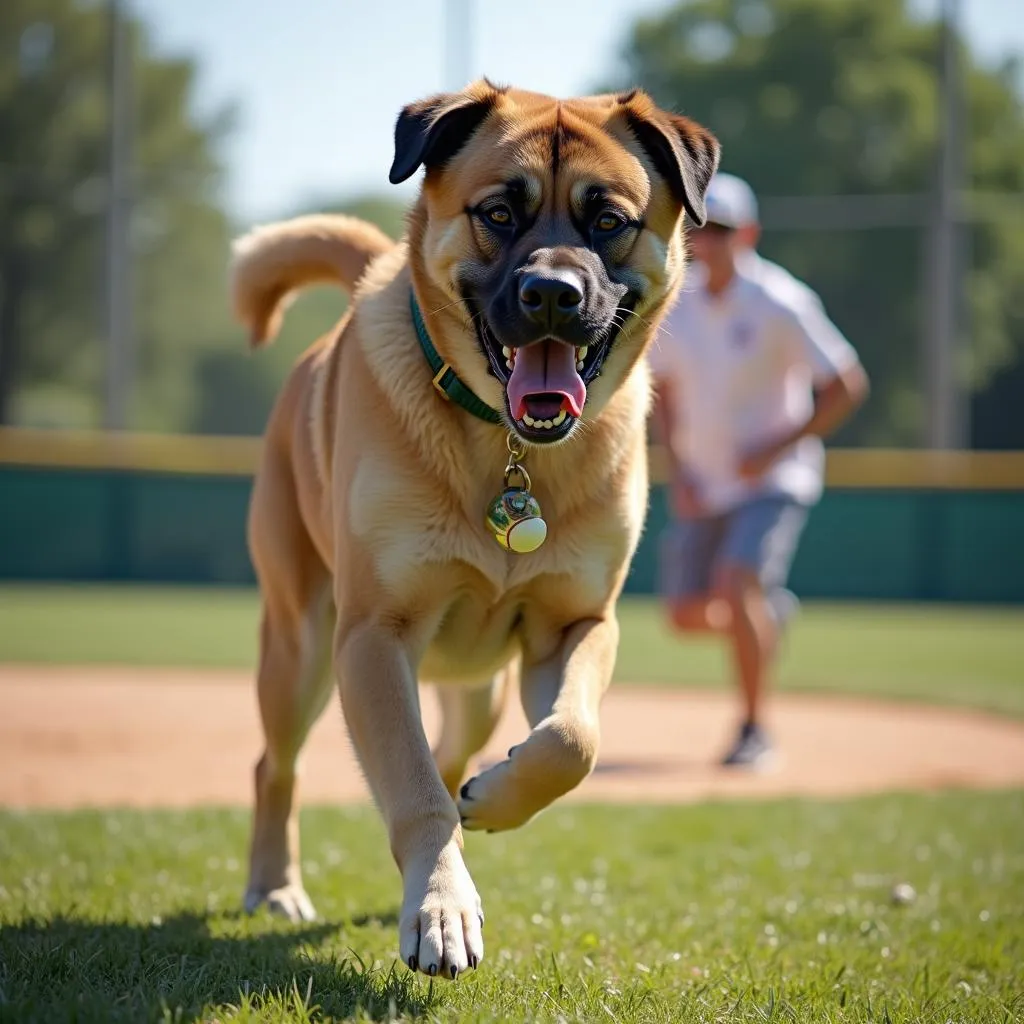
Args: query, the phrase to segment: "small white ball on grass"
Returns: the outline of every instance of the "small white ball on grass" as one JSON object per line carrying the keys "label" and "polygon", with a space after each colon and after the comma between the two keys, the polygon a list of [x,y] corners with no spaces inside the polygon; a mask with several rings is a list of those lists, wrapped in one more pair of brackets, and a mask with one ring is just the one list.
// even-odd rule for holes
{"label": "small white ball on grass", "polygon": [[895,885],[892,890],[891,895],[892,902],[897,905],[908,905],[912,903],[916,900],[916,892],[911,884],[903,882]]}

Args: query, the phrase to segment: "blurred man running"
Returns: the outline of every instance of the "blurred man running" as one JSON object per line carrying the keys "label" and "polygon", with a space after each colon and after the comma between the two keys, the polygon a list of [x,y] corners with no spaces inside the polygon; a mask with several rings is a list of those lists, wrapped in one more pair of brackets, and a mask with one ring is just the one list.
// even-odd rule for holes
{"label": "blurred man running", "polygon": [[855,351],[827,316],[816,293],[789,273],[754,252],[759,233],[757,203],[746,182],[719,172],[707,192],[707,225],[690,235],[694,267],[649,356],[656,386],[655,420],[670,457],[673,519],[662,538],[659,585],[673,624],[682,632],[716,632],[728,637],[742,697],[742,716],[738,733],[722,764],[760,768],[773,752],[763,722],[763,698],[778,639],[798,601],[785,585],[808,514],[822,494],[825,438],[834,432],[867,397],[868,380]]}

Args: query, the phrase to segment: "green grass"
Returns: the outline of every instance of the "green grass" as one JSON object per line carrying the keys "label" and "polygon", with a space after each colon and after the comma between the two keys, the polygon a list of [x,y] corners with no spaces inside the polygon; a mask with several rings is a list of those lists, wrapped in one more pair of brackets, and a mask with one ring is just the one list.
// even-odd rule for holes
{"label": "green grass", "polygon": [[[779,668],[779,684],[782,688],[837,691],[953,703],[1024,715],[1024,608],[808,604],[794,623]],[[252,590],[151,588],[0,586],[0,661],[67,663],[88,662],[252,668],[256,654],[258,599]],[[724,645],[712,639],[680,639],[669,632],[655,602],[631,597],[621,603],[622,639],[616,673],[619,681],[713,686],[729,685],[729,662]]]}
{"label": "green grass", "polygon": [[[1024,1013],[1024,793],[881,796],[836,804],[796,801],[644,809],[562,806],[515,833],[467,837],[467,856],[487,912],[485,962],[454,984],[415,977],[394,961],[399,887],[378,818],[370,808],[303,811],[303,855],[308,887],[324,921],[307,927],[239,913],[249,815],[242,811],[0,814],[0,1021],[301,1021],[416,1018],[434,1021],[751,1021],[880,1022],[1015,1021]],[[916,888],[917,901],[897,906],[889,896],[898,881]]]}
{"label": "green grass", "polygon": [[[1024,792],[883,797],[847,802],[732,803],[680,808],[559,807],[518,833],[467,837],[467,855],[488,913],[486,962],[454,985],[423,980],[394,963],[399,886],[377,815],[370,808],[302,811],[306,881],[325,921],[304,928],[239,914],[249,820],[247,811],[0,814],[0,1021],[279,1021],[419,1019],[435,1021],[749,1021],[1008,1022],[1024,1018]],[[808,605],[789,636],[780,673],[782,686],[922,698],[1024,713],[1024,610]],[[252,591],[126,588],[0,587],[0,661],[253,667],[258,602]],[[622,605],[623,636],[616,676],[624,681],[725,686],[729,667],[723,647],[714,641],[681,642],[668,633],[653,602],[629,600]],[[892,885],[911,882],[919,896],[907,907],[891,903]]]}
{"label": "green grass", "polygon": [[[793,624],[781,656],[778,674],[780,688],[829,691],[957,704],[1019,715],[1024,714],[1024,608],[1006,608],[808,603]],[[618,667],[620,676],[634,681],[721,684],[731,679],[728,650],[714,639],[683,640],[667,631],[653,603],[627,601],[622,608],[622,637]]]}

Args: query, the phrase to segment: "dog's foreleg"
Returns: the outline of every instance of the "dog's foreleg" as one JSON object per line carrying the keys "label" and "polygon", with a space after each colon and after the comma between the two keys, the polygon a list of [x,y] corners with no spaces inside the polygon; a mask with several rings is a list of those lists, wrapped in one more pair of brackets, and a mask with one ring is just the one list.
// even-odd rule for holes
{"label": "dog's foreleg", "polygon": [[458,806],[465,828],[493,831],[518,827],[583,781],[596,764],[599,742],[599,705],[610,682],[618,643],[618,624],[612,613],[607,618],[581,620],[566,629],[555,655],[533,664],[524,659],[521,686],[522,705],[533,730],[525,741],[510,750],[508,758],[467,782],[462,788]]}
{"label": "dog's foreleg", "polygon": [[481,902],[462,857],[462,834],[457,809],[440,776],[422,726],[415,675],[406,645],[392,629],[366,622],[338,633],[335,661],[345,719],[367,781],[385,821],[393,855],[404,880],[399,942],[402,961],[426,974],[452,977],[483,959]]}

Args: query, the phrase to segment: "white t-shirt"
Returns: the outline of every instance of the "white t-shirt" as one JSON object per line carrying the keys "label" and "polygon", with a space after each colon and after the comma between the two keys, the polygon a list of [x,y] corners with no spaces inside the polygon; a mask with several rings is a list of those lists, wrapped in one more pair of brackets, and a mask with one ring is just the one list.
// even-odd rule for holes
{"label": "white t-shirt", "polygon": [[743,275],[765,286],[767,290],[787,304],[791,304],[794,309],[824,311],[821,299],[813,289],[779,264],[766,259],[753,249],[746,249],[737,256],[737,267]]}
{"label": "white t-shirt", "polygon": [[714,298],[704,290],[700,266],[695,265],[675,306],[668,314],[648,353],[654,379],[667,381],[674,397],[675,446],[694,480],[703,503],[713,512],[723,512],[754,496],[769,493],[782,494],[809,505],[821,497],[824,467],[824,445],[818,437],[807,436],[785,450],[759,481],[747,482],[737,474],[741,459],[805,424],[813,413],[813,390],[858,362],[857,353],[829,319],[815,293],[792,277],[791,281],[770,272],[749,275],[745,266],[723,293]]}

